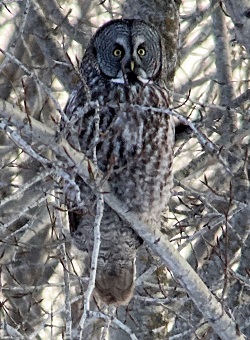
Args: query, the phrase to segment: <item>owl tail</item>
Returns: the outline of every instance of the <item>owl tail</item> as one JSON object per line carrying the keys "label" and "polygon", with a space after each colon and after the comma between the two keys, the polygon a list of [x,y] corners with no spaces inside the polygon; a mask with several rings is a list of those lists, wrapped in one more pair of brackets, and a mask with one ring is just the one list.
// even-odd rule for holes
{"label": "owl tail", "polygon": [[103,302],[108,305],[116,305],[114,306],[124,305],[128,304],[132,297],[134,289],[136,272],[135,261],[135,255],[134,259],[130,260],[125,263],[121,263],[121,261],[112,261],[112,263],[108,262],[104,266],[100,266],[97,268],[97,272],[95,288],[95,297]]}

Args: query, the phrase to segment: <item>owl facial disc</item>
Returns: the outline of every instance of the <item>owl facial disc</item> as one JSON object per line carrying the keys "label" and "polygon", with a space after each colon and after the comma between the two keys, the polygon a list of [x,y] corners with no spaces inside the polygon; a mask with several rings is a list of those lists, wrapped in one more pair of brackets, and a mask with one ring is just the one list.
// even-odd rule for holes
{"label": "owl facial disc", "polygon": [[161,38],[155,28],[140,20],[118,20],[120,19],[109,22],[100,28],[92,40],[94,44],[90,44],[90,49],[93,49],[93,56],[96,61],[96,65],[101,75],[113,83],[126,84],[132,85],[138,83],[148,84],[158,80],[161,75],[162,65],[162,57]]}

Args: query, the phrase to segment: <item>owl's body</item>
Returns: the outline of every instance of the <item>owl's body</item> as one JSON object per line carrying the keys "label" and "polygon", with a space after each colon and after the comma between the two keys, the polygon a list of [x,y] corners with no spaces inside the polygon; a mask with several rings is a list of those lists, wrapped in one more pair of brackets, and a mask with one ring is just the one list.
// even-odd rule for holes
{"label": "owl's body", "polygon": [[[163,67],[161,43],[157,30],[140,20],[115,20],[103,26],[92,39],[81,64],[81,72],[85,83],[79,84],[70,97],[65,110],[67,116],[71,119],[78,117],[73,131],[67,132],[67,138],[73,146],[82,150],[89,158],[93,158],[93,150],[96,146],[98,167],[106,176],[112,190],[128,209],[134,211],[145,221],[160,221],[160,215],[168,203],[172,181],[171,169],[174,132],[172,119],[167,114],[153,111],[150,107],[157,108],[165,108],[169,107],[168,96],[162,79]],[[128,302],[133,291],[135,271],[135,256],[141,240],[129,226],[109,207],[105,205],[104,213],[101,225],[101,242],[96,281],[96,293],[106,303],[120,304]],[[81,196],[84,206],[83,210],[68,213],[73,237],[78,248],[91,254],[93,247],[93,225],[95,213],[94,195],[81,179],[77,179],[81,189]],[[98,102],[98,112],[94,109],[86,110],[87,97],[92,102]],[[96,132],[95,118],[98,113],[99,118],[99,128]]]}

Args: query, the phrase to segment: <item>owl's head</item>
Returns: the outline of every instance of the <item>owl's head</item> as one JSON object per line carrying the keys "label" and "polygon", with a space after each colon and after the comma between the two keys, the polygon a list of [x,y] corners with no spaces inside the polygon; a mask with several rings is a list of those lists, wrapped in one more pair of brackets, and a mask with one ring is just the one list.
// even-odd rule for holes
{"label": "owl's head", "polygon": [[161,38],[157,30],[152,26],[141,20],[133,19],[128,19],[124,20],[120,19],[111,21],[102,26],[93,37],[87,50],[95,59],[95,64],[101,75],[116,83],[135,83],[138,81],[145,83],[157,80],[161,76],[162,66],[162,51]]}

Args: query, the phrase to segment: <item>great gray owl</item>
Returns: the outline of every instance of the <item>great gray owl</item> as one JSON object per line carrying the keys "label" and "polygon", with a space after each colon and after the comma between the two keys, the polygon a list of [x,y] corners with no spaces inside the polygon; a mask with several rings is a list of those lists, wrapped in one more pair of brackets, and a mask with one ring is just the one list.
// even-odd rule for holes
{"label": "great gray owl", "polygon": [[[155,28],[141,20],[113,20],[102,26],[92,38],[81,63],[81,72],[82,80],[72,93],[64,110],[72,124],[62,123],[67,140],[76,148],[81,150],[92,160],[94,147],[96,148],[98,166],[108,181],[111,189],[129,210],[136,212],[143,221],[160,221],[160,216],[169,201],[172,179],[171,171],[174,128],[172,118],[165,113],[153,111],[150,107],[166,109],[169,105],[169,97],[163,80],[166,63],[160,36]],[[141,240],[124,220],[120,218],[111,208],[105,205],[101,226],[101,240],[95,288],[95,293],[104,303],[117,305],[128,303],[133,293],[135,274],[135,256]],[[81,190],[82,207],[78,207],[68,200],[71,233],[77,247],[91,255],[93,247],[93,228],[95,212],[95,196],[80,178],[76,178]],[[99,104],[99,131],[96,139],[95,110],[85,105],[90,101]]]}

